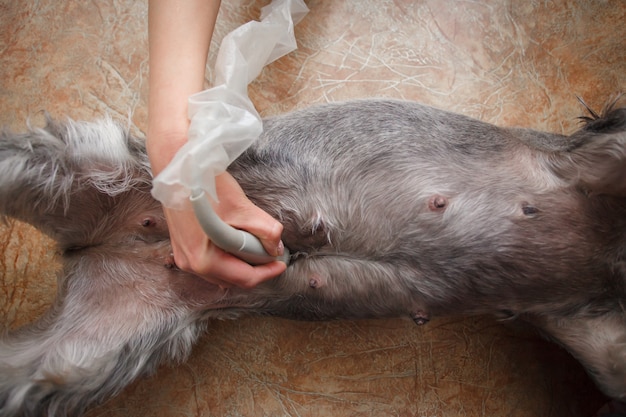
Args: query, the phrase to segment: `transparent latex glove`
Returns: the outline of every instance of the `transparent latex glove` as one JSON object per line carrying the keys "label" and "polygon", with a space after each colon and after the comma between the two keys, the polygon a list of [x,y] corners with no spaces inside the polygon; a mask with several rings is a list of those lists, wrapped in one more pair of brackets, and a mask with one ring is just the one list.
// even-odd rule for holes
{"label": "transparent latex glove", "polygon": [[214,87],[191,96],[189,100],[189,116],[191,121],[187,141],[176,154],[170,163],[154,180],[153,195],[167,207],[180,209],[190,207],[188,199],[196,189],[205,191],[214,201],[218,201],[213,179],[224,171],[262,132],[262,121],[247,94],[247,86],[261,71],[264,66],[296,48],[293,26],[309,11],[302,0],[275,0],[263,9],[261,22],[250,22],[236,29],[225,37],[220,48],[215,67],[216,78]]}

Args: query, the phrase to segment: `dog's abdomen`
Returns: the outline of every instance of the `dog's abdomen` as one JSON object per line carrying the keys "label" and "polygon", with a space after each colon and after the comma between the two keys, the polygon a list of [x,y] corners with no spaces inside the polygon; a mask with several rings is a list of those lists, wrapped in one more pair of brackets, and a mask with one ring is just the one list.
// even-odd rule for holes
{"label": "dog's abdomen", "polygon": [[[274,302],[265,300],[264,308],[271,312],[301,318],[375,317],[407,314],[420,309],[435,313],[460,312],[476,313],[500,308],[517,314],[542,310],[567,311],[578,308],[605,291],[592,277],[610,276],[608,264],[603,266],[589,256],[600,238],[605,238],[609,219],[588,221],[594,205],[617,204],[614,200],[593,203],[559,178],[536,155],[544,152],[530,140],[524,141],[514,132],[462,116],[411,103],[388,101],[359,101],[305,110],[266,121],[264,135],[228,169],[254,202],[285,224],[284,242],[295,254],[294,263],[280,279],[268,284],[272,292],[298,295],[287,301]],[[561,136],[554,135],[551,152],[569,146]],[[572,284],[582,291],[571,292]],[[525,137],[535,138],[530,130]],[[541,139],[550,142],[547,133]]]}

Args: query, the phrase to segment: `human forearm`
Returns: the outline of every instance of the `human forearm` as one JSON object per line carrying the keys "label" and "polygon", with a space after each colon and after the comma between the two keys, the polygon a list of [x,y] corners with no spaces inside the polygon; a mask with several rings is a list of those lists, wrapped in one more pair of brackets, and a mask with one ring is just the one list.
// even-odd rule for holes
{"label": "human forearm", "polygon": [[[219,0],[150,0],[149,9],[150,76],[149,81],[149,116],[147,146],[153,174],[158,175],[169,163],[180,148],[186,143],[189,125],[187,109],[189,96],[203,89],[205,69],[209,46],[219,7]],[[281,273],[286,267],[284,263],[279,262],[253,267],[221,250],[211,243],[198,223],[193,211],[164,208],[175,261],[179,268],[202,277],[208,281],[224,287],[235,285],[248,288]],[[227,172],[216,177],[216,186],[221,200],[216,209],[218,215],[231,225],[251,232],[260,238],[267,251],[274,256],[281,255],[283,248],[280,241],[282,226],[277,221],[250,202],[234,179]]]}
{"label": "human forearm", "polygon": [[149,115],[147,147],[154,175],[158,174],[170,161],[178,149],[186,142],[189,123],[187,115],[187,101],[189,96],[203,89],[207,55],[220,4],[220,0],[150,0],[149,9],[149,100],[148,107]]}

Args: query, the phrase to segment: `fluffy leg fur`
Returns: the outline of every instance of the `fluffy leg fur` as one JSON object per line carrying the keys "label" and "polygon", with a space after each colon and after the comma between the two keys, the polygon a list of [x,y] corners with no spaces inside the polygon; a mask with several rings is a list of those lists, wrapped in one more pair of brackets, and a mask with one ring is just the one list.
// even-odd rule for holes
{"label": "fluffy leg fur", "polygon": [[204,326],[188,292],[196,288],[201,295],[203,282],[197,282],[173,267],[167,231],[159,204],[150,197],[150,174],[146,156],[141,143],[130,137],[109,119],[97,124],[70,123],[64,126],[49,124],[48,128],[17,136],[5,134],[0,140],[0,209],[3,214],[31,223],[57,240],[64,267],[59,274],[59,291],[55,305],[35,324],[11,333],[0,340],[0,416],[40,416],[46,410],[49,416],[78,414],[89,404],[115,394],[137,377],[152,372],[163,362],[184,359]]}

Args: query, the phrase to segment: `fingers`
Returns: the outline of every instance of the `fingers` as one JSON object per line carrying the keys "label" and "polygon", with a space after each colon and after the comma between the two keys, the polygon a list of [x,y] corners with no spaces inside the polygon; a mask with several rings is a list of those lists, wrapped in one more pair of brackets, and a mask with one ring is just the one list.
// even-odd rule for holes
{"label": "fingers", "polygon": [[230,286],[235,286],[246,289],[250,289],[283,273],[287,267],[284,263],[276,261],[264,265],[252,266],[232,255],[227,253],[211,244],[208,251],[205,255],[207,269],[203,271],[205,277],[209,275],[211,279],[220,281]]}
{"label": "fingers", "polygon": [[230,174],[226,173],[216,176],[216,187],[220,202],[215,207],[217,213],[224,221],[236,228],[248,231],[260,239],[266,251],[272,256],[281,256],[284,252],[284,247],[281,238],[283,228],[282,224],[267,213],[252,203],[247,197],[239,185]]}
{"label": "fingers", "polygon": [[247,206],[236,211],[232,211],[223,217],[224,221],[236,228],[248,231],[260,240],[268,254],[272,256],[281,256],[284,252],[284,247],[281,238],[283,229],[283,225],[262,210],[250,203]]}
{"label": "fingers", "polygon": [[[200,226],[193,212],[164,209],[169,228],[175,263],[182,270],[196,275],[214,284],[224,288],[235,286],[249,289],[282,273],[287,268],[283,262],[274,262],[264,265],[252,266],[212,244]],[[282,225],[250,202],[243,193],[237,193],[220,202],[230,206],[229,215],[226,221],[235,227],[245,229],[256,235],[260,235],[267,238],[262,239],[267,251],[274,256],[281,254],[283,250],[280,238],[282,231]]]}
{"label": "fingers", "polygon": [[253,266],[209,243],[204,251],[199,251],[191,256],[180,252],[174,251],[175,262],[180,269],[198,276],[210,282],[223,288],[229,288],[235,286],[246,289],[250,289],[284,272],[287,266],[282,262],[278,261],[263,265]]}

